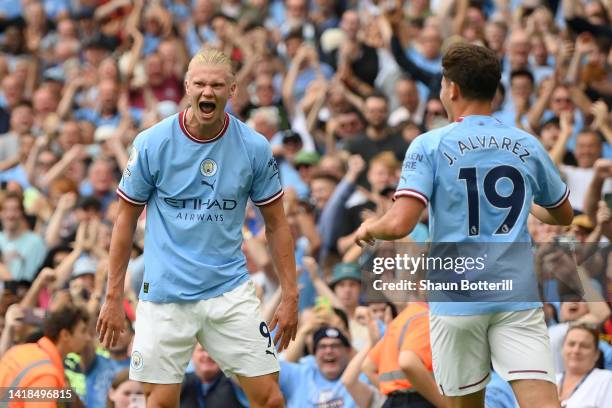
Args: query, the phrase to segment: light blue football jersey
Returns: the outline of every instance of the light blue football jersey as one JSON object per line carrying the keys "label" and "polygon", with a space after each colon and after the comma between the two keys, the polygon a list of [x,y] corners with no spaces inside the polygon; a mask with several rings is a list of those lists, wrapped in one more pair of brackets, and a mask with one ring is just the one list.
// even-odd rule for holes
{"label": "light blue football jersey", "polygon": [[283,195],[277,168],[268,140],[234,117],[226,114],[225,125],[219,134],[206,141],[198,140],[189,133],[185,125],[186,110],[170,117],[143,132],[135,139],[130,157],[117,191],[121,198],[133,204],[146,205],[145,255],[145,271],[139,299],[157,302],[185,302],[212,298],[231,290],[247,280],[246,260],[241,250],[243,222],[248,199],[261,206],[272,202]]}
{"label": "light blue football jersey", "polygon": [[455,243],[453,251],[485,257],[483,269],[462,276],[452,271],[446,271],[449,280],[464,278],[474,281],[483,279],[491,281],[512,280],[514,289],[485,292],[471,292],[459,302],[431,302],[431,312],[435,314],[456,315],[470,315],[493,312],[523,310],[539,306],[530,236],[527,229],[527,222],[532,202],[547,208],[553,208],[563,203],[569,192],[553,163],[539,141],[529,134],[518,129],[504,125],[493,117],[473,115],[462,118],[456,122],[424,134],[414,140],[406,153],[400,181],[395,197],[412,196],[429,206],[429,229],[432,243]]}

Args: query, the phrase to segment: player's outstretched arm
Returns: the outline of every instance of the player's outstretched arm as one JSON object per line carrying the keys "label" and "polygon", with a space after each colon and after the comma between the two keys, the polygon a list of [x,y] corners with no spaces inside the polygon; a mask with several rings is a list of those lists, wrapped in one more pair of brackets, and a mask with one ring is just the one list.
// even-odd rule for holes
{"label": "player's outstretched arm", "polygon": [[355,240],[359,246],[363,243],[374,244],[374,239],[389,240],[394,240],[406,237],[413,229],[417,223],[424,208],[425,204],[420,200],[416,198],[407,196],[397,198],[387,213],[380,218],[375,220],[367,220],[360,226],[356,234]]}
{"label": "player's outstretched arm", "polygon": [[96,328],[100,340],[106,348],[115,345],[119,335],[125,326],[125,314],[123,310],[123,296],[125,276],[131,252],[134,233],[138,219],[145,206],[137,206],[120,199],[117,218],[113,229],[110,247],[109,269],[107,290],[104,304],[102,306]]}
{"label": "player's outstretched arm", "polygon": [[533,204],[530,212],[539,220],[544,223],[551,225],[564,225],[566,226],[571,224],[573,217],[573,210],[569,201],[570,200],[566,198],[564,202],[560,206],[553,208],[546,208]]}
{"label": "player's outstretched arm", "polygon": [[266,227],[266,236],[278,276],[282,292],[280,303],[270,324],[270,330],[274,330],[278,324],[279,328],[273,340],[280,350],[285,349],[291,340],[295,339],[297,328],[297,314],[298,296],[296,267],[293,241],[289,225],[285,215],[282,200],[277,200],[260,208]]}

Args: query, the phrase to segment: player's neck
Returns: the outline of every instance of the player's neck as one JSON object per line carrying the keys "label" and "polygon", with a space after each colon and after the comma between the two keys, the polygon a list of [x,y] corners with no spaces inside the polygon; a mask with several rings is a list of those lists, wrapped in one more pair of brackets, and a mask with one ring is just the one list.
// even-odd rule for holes
{"label": "player's neck", "polygon": [[196,138],[200,140],[205,140],[214,138],[220,133],[223,128],[225,124],[225,114],[218,120],[210,124],[200,124],[195,117],[191,107],[187,111],[187,117],[185,123],[188,131]]}
{"label": "player's neck", "polygon": [[459,118],[473,115],[488,116],[492,115],[491,107],[489,102],[473,101],[464,101],[461,103],[459,103],[454,107],[452,121],[455,121]]}

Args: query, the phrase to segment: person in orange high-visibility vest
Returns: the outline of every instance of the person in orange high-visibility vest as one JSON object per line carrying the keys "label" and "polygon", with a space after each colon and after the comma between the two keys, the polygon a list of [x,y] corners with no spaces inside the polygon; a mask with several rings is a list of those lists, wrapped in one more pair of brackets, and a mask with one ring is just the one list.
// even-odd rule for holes
{"label": "person in orange high-visibility vest", "polygon": [[71,352],[80,353],[86,344],[92,340],[88,326],[89,316],[85,310],[75,306],[67,305],[49,314],[46,318],[44,324],[44,336],[36,343],[17,345],[8,350],[0,361],[0,406],[5,406],[7,402],[9,408],[56,408],[61,401],[78,400],[75,390],[70,389],[64,375],[63,361],[66,355]]}
{"label": "person in orange high-visibility vest", "polygon": [[438,391],[433,375],[429,331],[429,309],[427,304],[423,302],[411,302],[389,325],[383,337],[369,353],[363,364],[363,370],[373,383],[378,385],[380,392],[388,397],[383,407],[427,408],[434,407],[445,407],[444,397]]}

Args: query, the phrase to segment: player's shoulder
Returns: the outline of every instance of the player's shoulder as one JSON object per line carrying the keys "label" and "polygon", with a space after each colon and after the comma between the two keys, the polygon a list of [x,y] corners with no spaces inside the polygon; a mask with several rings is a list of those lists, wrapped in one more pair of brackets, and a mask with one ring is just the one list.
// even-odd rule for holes
{"label": "player's shoulder", "polygon": [[154,148],[158,147],[172,138],[174,133],[174,129],[179,127],[179,112],[164,119],[152,126],[140,132],[133,143],[138,146],[144,146]]}
{"label": "player's shoulder", "polygon": [[503,124],[500,125],[506,130],[501,136],[509,138],[512,140],[512,151],[518,150],[528,154],[521,155],[526,159],[520,159],[524,162],[530,163],[533,165],[539,166],[549,162],[548,157],[549,154],[544,147],[538,138],[525,130]]}

